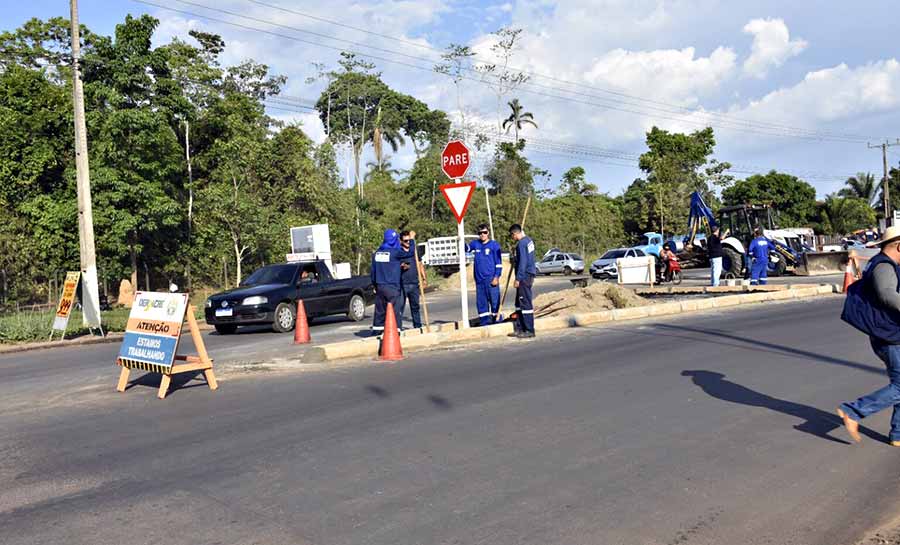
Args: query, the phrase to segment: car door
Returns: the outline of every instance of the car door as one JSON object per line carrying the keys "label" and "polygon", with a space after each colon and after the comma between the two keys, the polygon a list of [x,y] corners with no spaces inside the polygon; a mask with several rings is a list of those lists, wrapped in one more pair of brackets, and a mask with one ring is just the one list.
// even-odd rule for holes
{"label": "car door", "polygon": [[[315,274],[315,267],[307,266],[301,268],[301,273],[298,275],[296,287],[297,299],[302,299],[304,303],[304,307],[307,314],[313,316],[319,316],[327,314],[327,300],[323,292],[324,284],[318,280]],[[302,278],[302,271],[306,270],[309,275],[306,279]]]}

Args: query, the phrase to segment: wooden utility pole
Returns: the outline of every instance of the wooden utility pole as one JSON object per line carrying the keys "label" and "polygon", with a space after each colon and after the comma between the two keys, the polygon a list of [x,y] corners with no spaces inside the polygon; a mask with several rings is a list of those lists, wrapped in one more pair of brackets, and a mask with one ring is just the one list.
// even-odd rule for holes
{"label": "wooden utility pole", "polygon": [[101,324],[99,304],[98,281],[93,225],[87,138],[84,109],[84,97],[80,71],[80,32],[77,9],[77,0],[70,0],[73,70],[73,94],[75,133],[79,238],[80,244],[80,260],[82,284],[81,300],[83,309],[83,324],[90,328],[100,328]]}
{"label": "wooden utility pole", "polygon": [[879,145],[868,144],[869,149],[878,148],[882,149],[883,159],[883,179],[882,183],[883,201],[885,224],[885,228],[891,225],[892,215],[890,209],[889,181],[887,161],[887,148],[890,147],[900,145],[900,139],[898,139],[893,143],[885,142]]}

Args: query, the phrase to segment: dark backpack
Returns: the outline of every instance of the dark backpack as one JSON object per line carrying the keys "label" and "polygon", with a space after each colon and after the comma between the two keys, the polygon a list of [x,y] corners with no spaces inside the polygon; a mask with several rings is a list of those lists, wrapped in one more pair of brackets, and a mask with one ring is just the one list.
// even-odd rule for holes
{"label": "dark backpack", "polygon": [[900,268],[886,256],[878,254],[870,263],[862,279],[854,283],[848,288],[841,317],[841,319],[867,335],[892,344],[900,344],[900,314],[893,310],[885,308],[878,303],[874,291],[874,270],[877,265],[885,262],[889,263],[894,267],[898,277],[898,284],[900,284]]}

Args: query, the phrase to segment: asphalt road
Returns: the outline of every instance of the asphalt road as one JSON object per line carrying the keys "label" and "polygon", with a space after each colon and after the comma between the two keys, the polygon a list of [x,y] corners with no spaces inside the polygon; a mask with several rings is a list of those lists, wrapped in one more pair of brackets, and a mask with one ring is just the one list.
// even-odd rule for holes
{"label": "asphalt road", "polygon": [[[850,445],[831,411],[838,402],[881,386],[886,381],[864,338],[837,320],[841,299],[832,297],[809,302],[761,305],[680,318],[574,330],[532,341],[503,340],[458,350],[416,354],[397,364],[358,362],[283,372],[225,373],[215,393],[199,382],[157,401],[152,379],[121,394],[112,391],[117,372],[104,361],[94,377],[45,373],[53,364],[16,365],[5,357],[0,362],[0,541],[6,544],[438,544],[779,544],[848,545],[898,511],[898,451],[884,444],[889,414],[870,418],[864,444]],[[19,396],[22,390],[34,392],[24,404]]]}

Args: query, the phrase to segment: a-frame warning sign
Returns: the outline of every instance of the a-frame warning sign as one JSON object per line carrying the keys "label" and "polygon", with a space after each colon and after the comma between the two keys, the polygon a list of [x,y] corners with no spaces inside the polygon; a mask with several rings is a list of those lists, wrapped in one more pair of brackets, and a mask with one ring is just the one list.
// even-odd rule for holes
{"label": "a-frame warning sign", "polygon": [[439,188],[446,200],[458,223],[462,222],[475,190],[476,182],[463,182],[459,183],[441,185]]}

